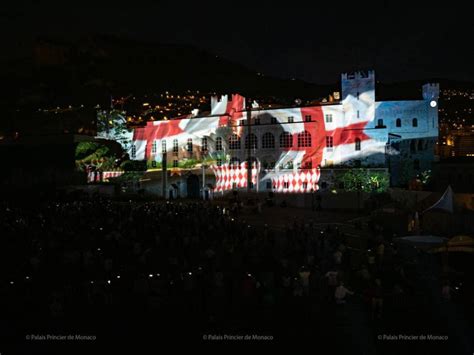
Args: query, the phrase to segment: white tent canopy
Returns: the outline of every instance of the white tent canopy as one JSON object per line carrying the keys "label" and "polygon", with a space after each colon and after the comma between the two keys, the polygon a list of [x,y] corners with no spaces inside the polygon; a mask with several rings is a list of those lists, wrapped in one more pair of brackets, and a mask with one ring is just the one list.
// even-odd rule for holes
{"label": "white tent canopy", "polygon": [[451,186],[448,186],[446,190],[442,196],[435,204],[423,211],[423,213],[434,209],[443,210],[450,213],[453,213],[453,196],[454,198],[453,192]]}

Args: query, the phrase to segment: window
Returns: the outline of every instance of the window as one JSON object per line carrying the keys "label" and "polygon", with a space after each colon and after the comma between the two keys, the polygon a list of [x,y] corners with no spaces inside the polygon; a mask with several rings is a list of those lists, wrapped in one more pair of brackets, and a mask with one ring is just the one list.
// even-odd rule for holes
{"label": "window", "polygon": [[166,140],[163,140],[162,143],[162,153],[166,153],[167,149],[166,148]]}
{"label": "window", "polygon": [[173,141],[173,151],[174,155],[178,155],[177,154],[179,150],[178,145],[178,141],[179,140],[175,139]]}
{"label": "window", "polygon": [[173,167],[177,168],[178,166],[178,160],[176,159],[174,160],[173,161]]}
{"label": "window", "polygon": [[222,159],[218,158],[216,161],[216,165],[218,166],[222,166]]}
{"label": "window", "polygon": [[222,149],[222,139],[221,137],[217,137],[216,140],[216,151],[222,151],[223,147]]}
{"label": "window", "polygon": [[333,137],[329,136],[326,136],[326,147],[329,148],[333,148]]}
{"label": "window", "polygon": [[131,158],[134,159],[136,158],[136,147],[137,146],[133,145],[131,147]]}
{"label": "window", "polygon": [[154,159],[151,163],[152,168],[156,168],[156,162]]}
{"label": "window", "polygon": [[419,170],[420,168],[420,161],[417,159],[415,159],[413,163],[414,164],[414,168],[415,170]]}
{"label": "window", "polygon": [[396,127],[401,127],[402,123],[400,118],[397,118],[396,121]]}
{"label": "window", "polygon": [[202,138],[201,145],[202,147],[202,151],[207,151],[208,149],[208,144],[207,137],[203,137],[205,138]]}
{"label": "window", "polygon": [[360,112],[361,111],[357,110],[357,118],[360,118]]}
{"label": "window", "polygon": [[412,126],[414,127],[418,127],[418,122],[417,118],[413,118],[412,122]]}
{"label": "window", "polygon": [[356,151],[360,151],[361,149],[361,140],[358,138],[356,138],[355,141],[355,149]]}
{"label": "window", "polygon": [[289,116],[288,119],[288,123],[293,123],[294,121],[294,120],[293,116]]}
{"label": "window", "polygon": [[384,126],[383,119],[378,119],[377,122],[377,127],[383,127]]}
{"label": "window", "polygon": [[232,134],[229,138],[229,149],[235,150],[237,149],[241,149],[241,142],[240,137],[236,134]]}
{"label": "window", "polygon": [[190,137],[187,141],[187,150],[188,152],[192,152],[193,150],[193,143],[191,138]]}
{"label": "window", "polygon": [[305,122],[311,122],[312,120],[312,116],[310,115],[305,115]]}
{"label": "window", "polygon": [[256,125],[260,125],[260,118],[255,118],[254,121],[255,126]]}
{"label": "window", "polygon": [[277,121],[276,117],[271,117],[271,122],[272,124],[276,124],[277,122]]}
{"label": "window", "polygon": [[268,132],[262,136],[262,148],[266,149],[275,148],[275,139],[272,133]]}
{"label": "window", "polygon": [[156,141],[153,141],[151,152],[152,154],[156,154],[157,146]]}
{"label": "window", "polygon": [[266,188],[267,190],[271,190],[272,188],[272,182],[271,180],[267,180],[266,184]]}
{"label": "window", "polygon": [[232,157],[230,160],[230,166],[232,169],[236,169],[240,167],[241,162],[239,158],[235,157]]}
{"label": "window", "polygon": [[258,148],[257,143],[257,137],[254,135],[256,134],[251,133],[245,137],[245,149],[256,149]]}
{"label": "window", "polygon": [[325,118],[326,123],[330,123],[333,122],[333,115],[331,114],[327,114],[326,113]]}
{"label": "window", "polygon": [[298,134],[298,147],[311,147],[311,135],[309,132],[305,131],[303,132]]}
{"label": "window", "polygon": [[292,146],[292,140],[293,138],[291,133],[287,132],[283,132],[280,136],[280,148],[291,148]]}
{"label": "window", "polygon": [[283,182],[283,187],[284,189],[288,189],[289,187],[289,182]]}

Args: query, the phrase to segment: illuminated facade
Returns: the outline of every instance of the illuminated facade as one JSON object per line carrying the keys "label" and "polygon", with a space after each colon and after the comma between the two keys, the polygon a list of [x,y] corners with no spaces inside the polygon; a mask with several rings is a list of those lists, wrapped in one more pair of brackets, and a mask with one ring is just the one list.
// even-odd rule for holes
{"label": "illuminated facade", "polygon": [[376,102],[375,97],[375,78],[373,70],[365,73],[342,74],[340,101],[308,107],[297,107],[262,109],[254,102],[250,111],[250,123],[247,116],[245,98],[239,95],[213,97],[211,101],[211,113],[206,116],[196,116],[182,119],[148,122],[147,126],[135,129],[129,152],[131,159],[146,160],[152,174],[154,169],[161,171],[165,157],[168,177],[166,188],[175,189],[174,195],[196,195],[195,191],[209,188],[215,191],[224,191],[236,188],[247,188],[247,162],[252,161],[251,188],[260,191],[289,192],[309,192],[319,189],[322,171],[329,167],[355,167],[388,168],[392,185],[397,185],[403,182],[407,175],[412,176],[429,169],[434,158],[434,148],[438,134],[438,115],[437,102],[439,94],[439,84],[427,84],[423,86],[423,96],[421,100]]}

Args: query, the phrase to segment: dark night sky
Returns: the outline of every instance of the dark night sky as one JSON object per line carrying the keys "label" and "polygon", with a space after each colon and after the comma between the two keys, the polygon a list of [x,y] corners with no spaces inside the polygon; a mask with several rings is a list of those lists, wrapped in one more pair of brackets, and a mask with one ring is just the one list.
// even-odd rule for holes
{"label": "dark night sky", "polygon": [[352,1],[350,7],[339,1],[329,2],[313,1],[309,4],[288,1],[284,6],[275,1],[245,2],[224,0],[203,5],[196,1],[190,4],[175,0],[163,2],[153,1],[129,1],[125,3],[103,1],[99,4],[89,4],[83,1],[72,4],[66,1],[30,2],[16,3],[0,10],[0,28],[2,42],[6,44],[30,39],[36,35],[53,34],[65,34],[78,35],[98,33],[111,33],[151,41],[190,44],[210,50],[215,53],[267,74],[282,77],[294,77],[321,84],[338,82],[340,72],[361,68],[375,68],[380,81],[395,81],[438,77],[474,81],[472,37],[474,33],[470,10],[462,7],[440,7],[434,1],[420,5],[414,1],[405,3],[399,1],[370,3],[366,1]]}

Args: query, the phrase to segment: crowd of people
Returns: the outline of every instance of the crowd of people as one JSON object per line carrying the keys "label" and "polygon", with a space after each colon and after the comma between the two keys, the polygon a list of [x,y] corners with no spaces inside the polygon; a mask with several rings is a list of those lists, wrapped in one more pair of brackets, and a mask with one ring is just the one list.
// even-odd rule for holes
{"label": "crowd of people", "polygon": [[11,336],[48,329],[80,329],[85,333],[144,331],[144,320],[189,332],[196,340],[210,331],[219,329],[268,334],[280,339],[290,339],[293,334],[310,334],[317,329],[329,332],[331,320],[353,303],[360,304],[368,321],[375,322],[402,317],[405,311],[416,307],[415,301],[418,290],[409,264],[400,257],[397,247],[375,229],[365,249],[354,248],[349,237],[336,227],[329,225],[322,227],[311,220],[296,219],[283,230],[276,230],[267,225],[253,226],[246,223],[239,210],[224,202],[159,202],[113,201],[99,198],[91,200],[57,200],[28,205],[4,202],[0,216],[0,226],[2,230],[0,261],[3,275],[0,288],[2,320],[10,324]]}

